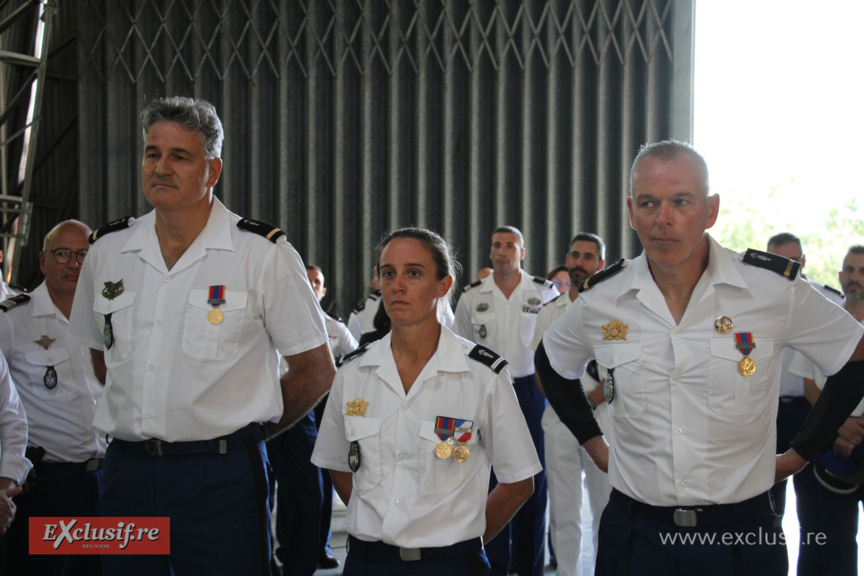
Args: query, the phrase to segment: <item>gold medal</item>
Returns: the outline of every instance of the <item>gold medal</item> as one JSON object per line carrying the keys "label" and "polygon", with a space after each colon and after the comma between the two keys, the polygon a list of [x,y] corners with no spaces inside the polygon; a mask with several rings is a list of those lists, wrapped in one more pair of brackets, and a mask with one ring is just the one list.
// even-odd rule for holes
{"label": "gold medal", "polygon": [[745,356],[739,363],[738,367],[740,373],[744,376],[750,376],[755,373],[756,366],[754,361],[749,358],[750,357]]}
{"label": "gold medal", "polygon": [[217,308],[212,308],[208,314],[208,319],[211,324],[216,325],[220,324],[224,318],[223,313]]}
{"label": "gold medal", "polygon": [[446,459],[450,458],[453,451],[451,445],[446,441],[441,441],[436,447],[435,452],[437,457],[441,459]]}
{"label": "gold medal", "polygon": [[459,463],[464,463],[469,459],[470,455],[469,449],[463,444],[461,444],[454,449],[453,450],[452,455],[454,460]]}

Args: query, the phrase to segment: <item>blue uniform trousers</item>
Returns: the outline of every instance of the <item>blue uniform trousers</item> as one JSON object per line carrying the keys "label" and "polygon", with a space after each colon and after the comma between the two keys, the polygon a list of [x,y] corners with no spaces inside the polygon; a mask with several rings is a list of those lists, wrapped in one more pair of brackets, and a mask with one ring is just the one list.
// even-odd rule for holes
{"label": "blue uniform trousers", "polygon": [[315,572],[321,551],[320,534],[320,521],[323,496],[322,489],[322,475],[320,469],[310,462],[317,435],[314,416],[311,411],[293,426],[266,444],[276,484],[276,533],[278,544],[275,554],[283,565],[283,574],[287,576],[310,576]]}
{"label": "blue uniform trousers", "polygon": [[268,482],[269,466],[261,425],[250,425],[231,435],[212,441],[164,443],[113,441],[106,455],[103,477],[103,512],[105,516],[132,517],[170,517],[170,556],[142,555],[103,555],[103,572],[106,576],[217,575],[269,576],[270,542],[270,516],[268,504]]}
{"label": "blue uniform trousers", "polygon": [[[546,400],[535,384],[533,375],[514,379],[514,389],[540,461],[544,469],[534,476],[534,492],[520,509],[508,525],[490,542],[486,545],[486,552],[489,558],[494,576],[506,576],[511,563],[516,570],[519,576],[543,576],[545,519],[547,500],[547,490],[545,474],[544,440],[541,422],[546,405]],[[493,472],[490,478],[490,492],[498,482]]]}
{"label": "blue uniform trousers", "polygon": [[[792,477],[792,481],[796,497],[796,511],[800,527],[799,551],[797,570],[797,576],[817,576],[823,573],[822,546],[816,544],[812,537],[825,530],[820,526],[819,499],[819,487],[810,463],[806,467]],[[811,406],[804,397],[782,396],[778,405],[777,428],[777,453],[783,453],[788,449],[810,412]],[[785,514],[786,500],[787,480],[785,479],[771,488],[775,503],[775,511],[781,516]],[[790,538],[797,538],[799,535],[790,535]]]}
{"label": "blue uniform trousers", "polygon": [[348,554],[342,576],[487,576],[491,573],[488,560],[482,549],[478,538],[473,541],[466,541],[442,548],[430,549],[419,549],[420,558],[416,560],[402,560],[398,548],[386,545],[380,542],[368,543],[349,536]]}
{"label": "blue uniform trousers", "polygon": [[654,507],[639,503],[614,489],[601,518],[595,576],[661,574],[665,576],[686,575],[787,576],[788,560],[784,537],[778,516],[774,515],[768,492],[738,504],[697,507],[695,528],[675,525],[674,507]]}
{"label": "blue uniform trousers", "polygon": [[87,471],[88,463],[60,464],[43,463],[38,466],[33,490],[20,494],[13,499],[17,507],[15,519],[7,535],[9,562],[5,573],[10,575],[69,576],[99,576],[101,572],[101,558],[95,555],[29,555],[29,517],[88,517],[101,516],[101,461],[94,461],[90,465],[91,471]]}
{"label": "blue uniform trousers", "polygon": [[[821,548],[823,565],[820,573],[832,576],[853,576],[858,574],[858,555],[857,538],[859,514],[859,502],[864,501],[864,485],[859,485],[857,490],[849,494],[838,494],[818,485],[820,528],[824,535],[823,546],[813,546]],[[809,466],[807,470],[812,476],[812,471]]]}

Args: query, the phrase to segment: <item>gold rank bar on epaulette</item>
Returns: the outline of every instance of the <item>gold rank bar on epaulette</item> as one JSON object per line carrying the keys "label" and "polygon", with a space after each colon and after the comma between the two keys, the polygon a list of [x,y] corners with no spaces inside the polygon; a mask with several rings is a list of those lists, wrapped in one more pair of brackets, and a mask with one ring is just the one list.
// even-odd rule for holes
{"label": "gold rank bar on epaulette", "polygon": [[581,293],[601,282],[616,274],[622,270],[625,264],[625,259],[620,259],[610,266],[598,272],[586,279],[578,285],[578,291]]}
{"label": "gold rank bar on epaulette", "polygon": [[240,229],[255,233],[275,243],[280,237],[285,236],[285,232],[278,228],[269,224],[259,221],[245,218],[238,221],[237,226]]}
{"label": "gold rank bar on epaulette", "polygon": [[88,240],[91,245],[98,239],[107,234],[128,228],[135,220],[135,218],[131,216],[128,216],[112,221],[102,226],[90,234]]}
{"label": "gold rank bar on epaulette", "polygon": [[781,275],[791,281],[795,279],[800,269],[800,263],[778,255],[753,249],[748,249],[743,258],[743,262],[752,265],[769,270]]}

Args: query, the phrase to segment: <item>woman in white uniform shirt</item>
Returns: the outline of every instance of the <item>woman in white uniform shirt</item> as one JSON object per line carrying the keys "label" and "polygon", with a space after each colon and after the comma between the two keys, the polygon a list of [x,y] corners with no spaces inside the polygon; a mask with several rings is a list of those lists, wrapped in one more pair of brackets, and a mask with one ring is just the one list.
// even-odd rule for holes
{"label": "woman in white uniform shirt", "polygon": [[[335,488],[347,506],[348,555],[343,575],[376,574],[445,574],[449,576],[490,574],[490,567],[481,545],[496,535],[533,491],[533,476],[541,468],[513,389],[505,360],[493,352],[457,336],[438,322],[436,312],[439,299],[448,297],[455,279],[454,262],[442,237],[425,229],[405,228],[387,235],[377,247],[382,298],[393,329],[382,339],[348,355],[333,384],[312,460],[319,467],[330,469]],[[487,495],[490,465],[494,463],[499,485]]]}

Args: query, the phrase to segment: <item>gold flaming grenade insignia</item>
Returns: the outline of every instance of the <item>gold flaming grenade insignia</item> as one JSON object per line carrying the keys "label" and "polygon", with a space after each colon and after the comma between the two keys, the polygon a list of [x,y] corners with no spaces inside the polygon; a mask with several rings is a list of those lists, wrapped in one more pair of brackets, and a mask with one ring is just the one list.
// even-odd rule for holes
{"label": "gold flaming grenade insignia", "polygon": [[619,340],[626,340],[628,325],[623,323],[616,319],[607,324],[602,325],[604,332],[603,341]]}
{"label": "gold flaming grenade insignia", "polygon": [[369,403],[358,397],[358,398],[352,401],[346,402],[347,410],[345,415],[352,416],[365,416],[367,407],[368,407]]}

